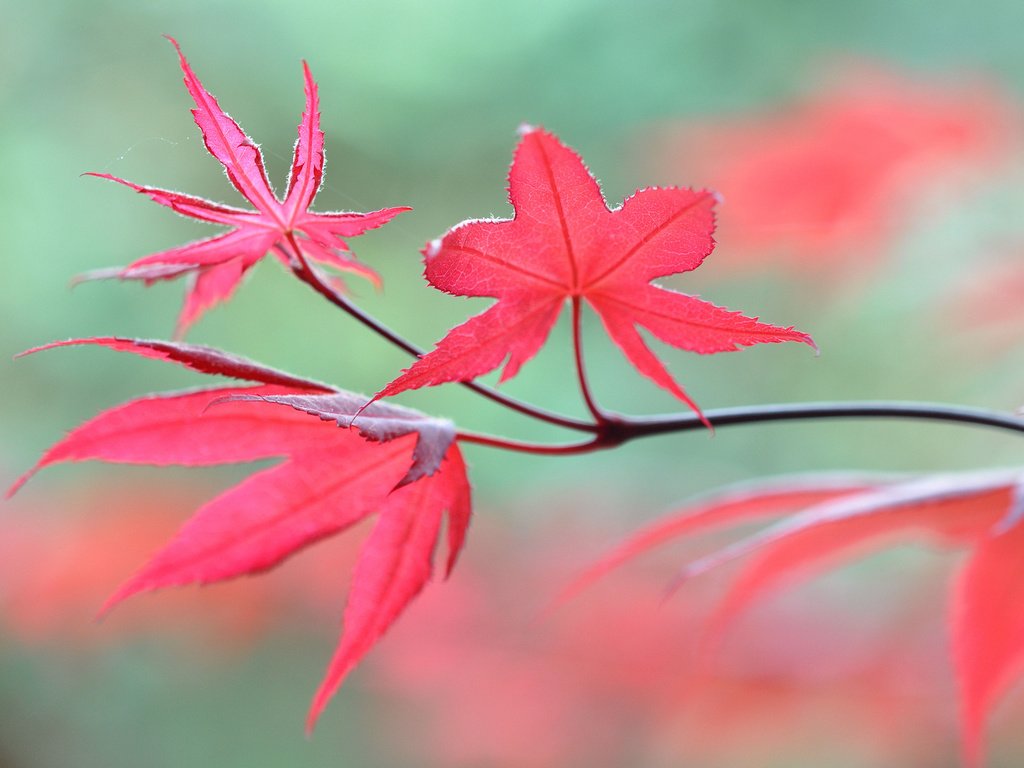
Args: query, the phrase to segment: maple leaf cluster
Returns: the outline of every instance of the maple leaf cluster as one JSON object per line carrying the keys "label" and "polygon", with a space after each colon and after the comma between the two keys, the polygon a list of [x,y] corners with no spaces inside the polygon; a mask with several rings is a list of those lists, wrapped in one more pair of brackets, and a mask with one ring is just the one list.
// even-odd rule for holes
{"label": "maple leaf cluster", "polygon": [[[643,189],[611,211],[582,159],[548,131],[526,128],[516,151],[508,181],[514,219],[466,221],[426,247],[427,280],[452,295],[496,297],[494,306],[460,325],[372,399],[273,369],[215,349],[183,343],[111,336],[58,342],[35,349],[89,344],[178,364],[200,373],[232,378],[247,383],[151,395],[109,409],[67,434],[10,488],[13,494],[35,471],[57,462],[90,460],[167,465],[199,466],[277,458],[281,463],[262,470],[203,505],[169,542],[104,603],[103,612],[136,593],[175,585],[216,582],[270,569],[300,550],[376,514],[376,521],[361,550],[344,614],[344,632],[308,714],[310,728],[343,679],[428,582],[443,518],[447,517],[448,572],[462,549],[470,518],[470,488],[459,443],[473,440],[450,422],[379,400],[410,389],[455,381],[469,382],[505,363],[502,380],[510,378],[543,346],[564,304],[571,304],[577,330],[584,301],[598,315],[609,335],[638,371],[702,414],[641,337],[638,325],[673,347],[701,353],[730,351],[758,343],[792,341],[813,344],[809,336],[790,327],[776,327],[651,283],[655,279],[697,268],[712,250],[714,193],[673,187]],[[246,210],[96,172],[188,217],[230,228],[219,235],[143,257],[123,268],[100,270],[84,277],[156,282],[186,276],[190,282],[176,328],[179,337],[207,310],[229,298],[247,272],[267,254],[347,311],[356,313],[321,266],[378,280],[349,250],[346,240],[384,224],[407,207],[384,208],[370,213],[309,211],[323,180],[324,154],[317,86],[304,63],[305,104],[283,200],[270,187],[260,149],[222,109],[195,74],[172,38],[206,149],[221,163],[230,183],[255,209]],[[592,406],[595,423],[560,421],[597,434],[603,428],[601,412]]]}

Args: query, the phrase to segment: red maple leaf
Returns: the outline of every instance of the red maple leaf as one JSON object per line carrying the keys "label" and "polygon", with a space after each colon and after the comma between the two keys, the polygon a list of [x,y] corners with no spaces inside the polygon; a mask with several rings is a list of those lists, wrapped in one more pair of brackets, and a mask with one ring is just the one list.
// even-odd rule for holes
{"label": "red maple leaf", "polygon": [[[443,513],[448,512],[448,572],[452,568],[463,543],[470,516],[470,491],[453,424],[388,404],[375,403],[362,410],[357,426],[339,427],[348,410],[348,424],[366,399],[203,346],[118,338],[94,338],[47,345],[95,344],[148,357],[169,360],[195,370],[257,382],[255,386],[232,386],[146,396],[105,411],[74,430],[54,446],[7,493],[12,494],[36,471],[52,463],[93,459],[132,463],[201,466],[284,456],[284,462],[258,472],[201,507],[169,543],[105,602],[102,612],[135,593],[168,586],[219,581],[270,569],[303,547],[340,532],[376,512],[379,517],[360,553],[344,617],[344,633],[309,712],[309,728],[348,673],[425,585],[429,577]],[[336,425],[310,416],[301,409],[321,397],[329,402]],[[294,408],[269,407],[252,399],[285,402]]]}
{"label": "red maple leaf", "polygon": [[138,185],[106,173],[87,174],[119,182],[184,216],[231,227],[229,232],[143,257],[124,268],[98,270],[84,275],[84,279],[115,278],[143,281],[147,284],[188,274],[194,275],[176,328],[179,336],[206,310],[230,296],[246,272],[270,251],[288,268],[298,259],[311,260],[379,282],[376,272],[353,258],[344,239],[383,225],[408,207],[387,208],[368,213],[342,212],[315,213],[308,210],[322,184],[324,165],[324,135],[319,126],[320,115],[317,88],[307,65],[303,62],[306,102],[300,125],[284,199],[279,201],[268,180],[261,151],[198,80],[174,39],[167,37],[177,50],[186,86],[196,105],[192,112],[208,150],[223,166],[230,182],[257,210],[246,210],[163,189]]}
{"label": "red maple leaf", "polygon": [[582,299],[598,314],[612,339],[639,371],[699,412],[695,404],[647,346],[636,327],[643,326],[663,342],[697,353],[724,352],[763,342],[798,341],[814,345],[809,336],[793,329],[771,326],[693,297],[650,284],[652,280],[697,268],[712,249],[714,193],[674,187],[640,189],[617,209],[609,210],[596,181],[576,153],[547,131],[525,128],[509,173],[509,196],[516,216],[509,220],[472,220],[461,223],[425,248],[426,277],[433,286],[452,295],[496,297],[498,303],[452,330],[429,352],[379,393],[379,397],[451,381],[470,381],[506,362],[500,380],[510,379],[541,348],[567,299],[578,313]]}
{"label": "red maple leaf", "polygon": [[1024,670],[1024,623],[1019,612],[1024,586],[1024,563],[1019,555],[1024,544],[1024,481],[1019,470],[942,475],[904,481],[783,481],[722,495],[683,510],[639,533],[579,577],[564,593],[571,596],[616,566],[668,540],[670,536],[803,508],[798,514],[687,565],[673,586],[728,561],[749,557],[709,623],[709,648],[738,613],[767,591],[884,545],[922,538],[939,544],[971,548],[971,556],[955,582],[950,620],[954,661],[960,687],[965,764],[974,768],[983,764],[983,731],[986,714]]}

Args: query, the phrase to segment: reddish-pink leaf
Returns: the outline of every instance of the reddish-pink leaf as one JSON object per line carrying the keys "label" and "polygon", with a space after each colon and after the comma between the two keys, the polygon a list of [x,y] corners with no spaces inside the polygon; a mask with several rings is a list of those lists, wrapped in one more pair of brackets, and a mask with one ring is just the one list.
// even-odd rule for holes
{"label": "reddish-pink leaf", "polygon": [[450,575],[462,551],[471,518],[471,491],[467,476],[467,471],[462,454],[454,444],[449,450],[445,460],[447,464],[440,481],[446,485],[444,492],[448,500],[447,505],[448,514],[447,519],[447,558],[444,575]]}
{"label": "reddish-pink leaf", "polygon": [[138,185],[107,173],[86,172],[84,175],[110,180],[128,187],[160,204],[168,207],[182,215],[224,225],[238,226],[258,222],[260,217],[257,213],[169,190]]}
{"label": "reddish-pink leaf", "polygon": [[644,530],[595,564],[563,592],[563,599],[590,585],[609,570],[666,541],[701,528],[739,522],[801,506],[800,513],[688,564],[672,586],[730,561],[748,558],[710,620],[704,649],[712,648],[726,626],[739,612],[772,589],[883,545],[919,539],[975,548],[957,583],[951,622],[957,671],[960,677],[966,765],[977,768],[983,764],[983,722],[996,701],[1024,671],[1024,625],[1019,608],[1024,596],[1024,560],[1019,556],[1024,545],[1024,501],[1018,470],[939,475],[904,481],[885,480],[852,482],[833,479],[776,482],[698,504]]}
{"label": "reddish-pink leaf", "polygon": [[103,605],[104,612],[122,600],[141,591],[192,583],[208,583],[266,570],[307,545],[345,529],[378,509],[407,469],[411,447],[409,439],[375,447],[347,430],[322,431],[319,441],[293,453],[287,462],[256,474],[203,506],[165,547]]}
{"label": "reddish-pink leaf", "polygon": [[376,271],[356,260],[344,250],[336,246],[326,246],[315,240],[304,238],[296,238],[303,255],[316,262],[330,266],[340,271],[354,273],[372,282],[376,288],[380,288],[382,284],[381,278]]}
{"label": "reddish-pink leaf", "polygon": [[186,294],[185,301],[177,322],[174,335],[177,340],[184,337],[189,326],[205,311],[231,296],[249,265],[238,259],[235,259],[198,270],[191,277],[191,285]]}
{"label": "reddish-pink leaf", "polygon": [[[951,617],[954,660],[960,684],[962,726],[964,734],[964,762],[971,768],[980,768],[984,762],[984,722],[988,713],[1013,682],[1024,672],[1024,580],[1024,527],[1018,520],[1009,530],[995,532],[977,545],[956,581]],[[1015,502],[1019,509],[1021,489],[1017,487]]]}
{"label": "reddish-pink leaf", "polygon": [[810,547],[805,549],[797,544],[802,537],[823,535],[818,543],[839,549],[863,536],[882,535],[893,532],[919,531],[953,543],[970,542],[983,535],[1011,511],[1011,494],[1016,482],[1015,474],[1004,471],[941,475],[883,485],[871,490],[811,506],[799,514],[688,564],[680,573],[677,584],[725,563],[761,551],[794,542],[794,563],[802,557],[828,554],[820,548]]}
{"label": "reddish-pink leaf", "polygon": [[1012,489],[1006,485],[1004,476],[994,486],[990,477],[978,484],[965,482],[962,488],[939,488],[931,481],[911,483],[814,505],[790,522],[780,524],[778,534],[770,532],[735,580],[710,622],[709,637],[713,645],[729,622],[746,607],[773,588],[788,584],[884,546],[924,537],[936,538],[941,542],[968,543],[984,535],[1004,517],[1011,506]]}
{"label": "reddish-pink leaf", "polygon": [[178,54],[180,66],[184,75],[184,83],[196,106],[192,111],[196,124],[200,128],[207,149],[223,166],[230,181],[243,196],[258,209],[265,212],[277,211],[278,205],[267,178],[262,154],[259,148],[220,107],[217,101],[203,86],[192,70],[175,39],[168,37]]}
{"label": "reddish-pink leaf", "polygon": [[293,217],[298,211],[305,211],[312,202],[322,183],[324,160],[324,134],[320,127],[320,117],[317,85],[313,80],[307,63],[303,61],[304,86],[306,97],[306,105],[298,131],[285,199],[285,214]]}
{"label": "reddish-pink leaf", "polygon": [[556,602],[570,600],[611,571],[666,543],[700,531],[773,517],[814,504],[851,495],[869,488],[867,477],[837,476],[833,478],[823,477],[790,477],[757,484],[747,484],[695,500],[682,509],[639,530],[618,546],[592,564],[562,590]]}
{"label": "reddish-pink leaf", "polygon": [[448,458],[437,473],[394,491],[382,509],[378,521],[362,548],[344,615],[344,632],[319,689],[313,698],[307,721],[307,730],[311,731],[325,705],[351,670],[421,590],[429,579],[442,516],[446,509],[460,518],[455,524],[464,530],[462,519],[468,505],[468,485],[465,481],[464,468],[457,446],[452,446]]}
{"label": "reddish-pink leaf", "polygon": [[54,342],[28,350],[20,355],[25,355],[60,347],[83,345],[96,345],[149,358],[173,362],[201,373],[219,375],[296,389],[326,392],[335,391],[327,385],[279,371],[239,356],[210,347],[181,342],[123,337],[95,337]]}
{"label": "reddish-pink leaf", "polygon": [[452,331],[432,350],[379,393],[381,397],[424,386],[472,379],[506,362],[501,380],[511,378],[543,345],[565,301],[585,299],[601,319],[612,338],[639,371],[698,411],[697,407],[641,339],[636,326],[642,326],[670,345],[702,353],[719,352],[763,342],[796,341],[813,344],[809,336],[790,328],[779,328],[715,307],[696,298],[649,284],[651,280],[696,268],[713,249],[713,193],[680,188],[650,189],[637,192],[618,209],[609,210],[598,186],[578,155],[547,131],[525,129],[509,174],[509,192],[515,219],[465,221],[426,247],[426,277],[436,288],[455,295],[494,297],[498,303]]}
{"label": "reddish-pink leaf", "polygon": [[[674,585],[727,562],[750,557],[710,619],[708,637],[712,646],[732,618],[766,592],[851,557],[885,545],[923,537],[944,544],[975,547],[974,554],[959,578],[952,620],[956,666],[961,679],[965,761],[973,768],[982,766],[984,720],[992,705],[1024,670],[1024,626],[1019,609],[1024,593],[1024,567],[1020,555],[1024,542],[1019,471],[988,471],[884,483],[860,491],[854,488],[810,504],[801,513],[699,559],[684,568]],[[693,513],[694,526],[687,517],[673,519],[641,534],[586,573],[576,589],[587,585],[611,567],[668,538],[702,525],[709,512],[699,506]],[[772,506],[776,496],[754,493],[755,506],[738,508],[742,511],[757,510],[759,505]]]}
{"label": "reddish-pink leaf", "polygon": [[315,213],[308,210],[322,184],[324,161],[324,138],[319,126],[319,104],[316,85],[304,61],[303,70],[306,101],[284,201],[275,196],[267,178],[261,150],[222,109],[198,79],[175,40],[168,38],[177,50],[186,86],[196,106],[192,111],[208,151],[223,165],[230,182],[257,210],[245,210],[162,189],[138,185],[106,173],[89,174],[120,183],[181,214],[234,228],[226,233],[149,255],[122,269],[97,270],[84,275],[83,279],[106,279],[140,280],[147,283],[196,272],[178,321],[178,334],[182,334],[204,311],[229,297],[248,269],[269,252],[284,251],[286,261],[306,257],[380,282],[377,274],[348,255],[344,237],[353,237],[383,224],[408,207],[388,208],[364,214],[347,212]]}
{"label": "reddish-pink leaf", "polygon": [[259,260],[280,238],[276,233],[261,227],[247,227],[156,253],[137,261],[122,271],[119,277],[123,279],[136,279],[140,269],[149,266],[189,265],[194,269],[207,268],[237,260],[249,266]]}
{"label": "reddish-pink leaf", "polygon": [[211,402],[243,396],[274,395],[289,391],[278,387],[259,386],[244,388],[234,387],[152,395],[122,404],[101,413],[75,429],[45,452],[36,465],[19,478],[7,492],[9,498],[41,468],[60,462],[94,460],[137,464],[198,466],[249,461],[285,454],[323,439],[324,432],[314,420],[283,411],[265,414],[245,403],[226,403],[210,409]]}

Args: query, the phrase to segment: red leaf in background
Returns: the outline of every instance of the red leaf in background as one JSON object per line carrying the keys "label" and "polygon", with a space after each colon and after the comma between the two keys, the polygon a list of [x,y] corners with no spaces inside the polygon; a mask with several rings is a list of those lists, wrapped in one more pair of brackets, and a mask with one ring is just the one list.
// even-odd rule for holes
{"label": "red leaf in background", "polygon": [[63,648],[118,642],[129,634],[171,635],[193,640],[188,652],[195,655],[254,643],[277,623],[295,617],[296,592],[302,588],[288,570],[283,579],[240,580],[213,590],[192,591],[168,590],[131,606],[101,623],[93,621],[97,608],[144,555],[154,551],[175,531],[182,511],[197,505],[203,496],[192,484],[158,483],[152,479],[121,484],[109,494],[82,486],[66,493],[37,493],[6,510],[0,522],[0,624],[5,637],[32,649],[50,644]]}
{"label": "red leaf in background", "polygon": [[[662,604],[657,566],[630,569],[604,581],[558,612],[537,621],[537,613],[558,579],[590,548],[599,499],[566,499],[572,509],[587,509],[584,531],[551,523],[568,512],[560,505],[528,509],[541,524],[529,532],[503,530],[496,515],[481,519],[472,550],[446,589],[432,591],[416,604],[416,621],[397,627],[368,663],[366,685],[392,695],[376,705],[385,719],[379,727],[404,738],[388,740],[382,764],[429,766],[617,767],[629,765],[744,766],[821,764],[822,749],[837,746],[850,766],[930,766],[948,759],[949,741],[936,735],[948,722],[948,680],[936,672],[945,659],[925,610],[935,606],[932,598],[908,612],[905,599],[923,597],[913,583],[896,585],[860,611],[810,594],[752,616],[730,642],[723,663],[710,670],[695,663],[695,647],[705,606],[713,605],[719,585],[709,578],[688,585],[687,600]],[[507,546],[511,534],[524,546]]]}
{"label": "red leaf in background", "polygon": [[981,766],[984,761],[984,727],[986,716],[1024,670],[1024,587],[1024,525],[1017,524],[1006,531],[997,531],[977,544],[954,586],[952,620],[953,653],[962,692],[962,716],[964,731],[964,759],[968,766]]}
{"label": "red leaf in background", "polygon": [[188,274],[194,275],[176,328],[179,336],[206,310],[230,297],[243,275],[269,251],[288,267],[300,257],[364,276],[379,284],[376,272],[352,258],[344,238],[357,236],[370,229],[381,226],[408,207],[387,208],[368,213],[340,212],[315,213],[308,211],[322,183],[324,163],[324,136],[319,125],[318,90],[307,65],[303,62],[306,102],[300,125],[284,200],[277,199],[268,181],[260,149],[223,110],[197,78],[174,39],[168,38],[177,50],[186,86],[196,105],[192,111],[208,151],[223,165],[230,182],[256,210],[235,208],[177,192],[139,185],[102,172],[89,174],[121,183],[182,215],[233,228],[223,234],[146,256],[123,268],[100,270],[84,275],[84,279],[115,278],[152,282]]}
{"label": "red leaf in background", "polygon": [[505,364],[500,380],[511,379],[544,343],[566,300],[585,300],[599,316],[610,336],[640,372],[699,412],[694,403],[654,355],[636,329],[641,325],[667,344],[698,353],[724,352],[763,342],[798,341],[814,345],[809,336],[795,330],[768,325],[693,297],[650,284],[655,279],[697,268],[713,248],[713,193],[673,187],[641,189],[615,210],[609,210],[597,183],[578,155],[549,132],[525,128],[509,173],[509,195],[516,217],[509,220],[474,220],[461,223],[425,249],[427,280],[435,287],[452,295],[497,297],[497,304],[452,330],[427,354],[379,393],[379,397],[451,381],[468,381]]}
{"label": "red leaf in background", "polygon": [[283,462],[259,472],[202,506],[163,549],[108,599],[102,612],[135,593],[175,585],[213,582],[266,570],[303,548],[377,513],[381,513],[359,558],[340,647],[311,708],[309,727],[345,676],[423,587],[429,574],[442,514],[448,511],[449,570],[462,547],[470,514],[470,493],[464,465],[451,424],[387,405],[374,410],[393,416],[384,428],[363,427],[376,441],[364,439],[358,427],[343,427],[314,418],[299,408],[269,408],[250,399],[329,397],[358,407],[366,399],[285,374],[208,347],[133,339],[100,338],[59,342],[51,346],[95,344],[148,357],[168,360],[199,371],[255,380],[257,387],[229,387],[149,396],[112,408],[72,431],[10,488],[10,496],[39,468],[61,461],[90,459],[153,464],[208,465],[284,456]]}
{"label": "red leaf in background", "polygon": [[876,262],[882,237],[905,218],[902,210],[921,203],[921,186],[942,186],[956,192],[968,171],[986,167],[1003,157],[1015,131],[1009,101],[985,85],[928,84],[888,72],[862,67],[845,71],[807,98],[777,112],[722,119],[714,123],[668,126],[653,140],[652,167],[685,168],[688,177],[712,179],[724,198],[727,212],[718,236],[723,249],[716,266],[733,265],[737,270],[757,263],[774,268],[787,263],[801,274],[822,275],[839,269],[849,271]]}
{"label": "red leaf in background", "polygon": [[[878,547],[924,537],[942,544],[973,547],[973,554],[957,585],[950,623],[955,647],[954,663],[960,678],[966,764],[974,768],[982,764],[982,730],[984,719],[1000,695],[1024,670],[1024,622],[1020,617],[1020,598],[1024,591],[1024,570],[1020,563],[1020,548],[1024,530],[1020,471],[991,471],[882,483],[859,491],[853,487],[838,492],[831,481],[819,487],[819,501],[813,501],[814,489],[806,482],[793,486],[791,502],[805,495],[803,512],[688,564],[677,578],[674,585],[728,562],[748,558],[709,623],[709,636],[714,641],[740,611],[769,590]],[[746,500],[726,495],[722,501],[688,508],[638,533],[569,587],[573,594],[608,570],[668,539],[667,532],[716,527],[782,511],[786,497],[784,486],[777,481],[765,486],[763,494],[748,489]]]}
{"label": "red leaf in background", "polygon": [[694,500],[682,513],[665,518],[641,530],[590,566],[561,591],[555,603],[561,603],[574,598],[608,573],[629,561],[663,544],[693,532],[724,525],[728,525],[774,517],[804,506],[860,492],[870,487],[866,478],[843,477],[837,476],[832,483],[821,478],[809,479],[806,484],[792,477],[779,481],[777,490],[764,483],[757,484],[748,489],[740,488],[712,494],[705,502]]}

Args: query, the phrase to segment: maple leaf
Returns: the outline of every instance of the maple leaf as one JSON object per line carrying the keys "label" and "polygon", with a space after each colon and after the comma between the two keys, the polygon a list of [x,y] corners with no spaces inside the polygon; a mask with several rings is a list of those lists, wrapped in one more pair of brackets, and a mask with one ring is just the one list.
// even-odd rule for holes
{"label": "maple leaf", "polygon": [[437,346],[377,394],[383,398],[406,390],[453,381],[469,381],[496,368],[506,360],[500,381],[509,380],[541,348],[567,299],[577,312],[582,299],[598,314],[611,338],[640,372],[700,413],[698,408],[645,343],[635,326],[643,326],[663,342],[697,353],[724,352],[763,342],[798,341],[813,345],[809,336],[793,329],[772,326],[693,297],[650,284],[655,279],[697,268],[712,249],[714,193],[674,187],[640,189],[615,210],[608,209],[597,183],[577,154],[546,131],[525,127],[509,173],[509,197],[516,216],[509,220],[471,220],[459,224],[424,250],[427,280],[438,289],[454,295],[496,298],[498,303],[449,332]]}
{"label": "maple leaf", "polygon": [[[150,395],[107,410],[77,428],[52,447],[8,491],[11,496],[37,470],[58,462],[92,459],[144,464],[200,466],[283,456],[283,462],[260,471],[203,505],[163,549],[117,590],[100,609],[103,613],[135,593],[175,585],[220,581],[269,569],[303,548],[346,529],[376,512],[379,518],[360,552],[346,610],[342,638],[309,712],[309,728],[348,673],[418,593],[429,578],[442,516],[447,512],[448,573],[461,550],[470,518],[470,491],[453,424],[383,403],[364,410],[356,427],[312,417],[301,406],[322,398],[336,413],[358,410],[365,398],[275,370],[206,346],[109,337],[64,341],[39,348],[86,344],[167,360],[201,372],[249,380],[256,386],[232,386]],[[251,400],[275,401],[294,407],[271,407]]]}
{"label": "maple leaf", "polygon": [[972,553],[955,584],[950,620],[955,666],[960,683],[965,765],[975,768],[984,764],[983,729],[986,714],[1006,690],[1024,671],[1024,626],[1019,609],[1024,580],[1019,548],[1024,545],[1024,480],[1019,470],[940,475],[910,480],[844,484],[784,480],[711,499],[684,510],[640,532],[582,575],[565,593],[573,595],[616,566],[668,540],[673,530],[681,533],[733,523],[804,507],[798,514],[688,564],[676,578],[673,589],[686,580],[732,560],[749,557],[709,622],[708,647],[715,643],[731,620],[753,601],[773,589],[886,544],[923,538],[946,546],[971,547]]}
{"label": "maple leaf", "polygon": [[186,88],[197,106],[192,112],[208,151],[221,163],[231,184],[256,210],[243,209],[168,190],[136,184],[106,173],[88,174],[120,183],[184,216],[231,227],[229,232],[143,257],[124,268],[102,269],[85,274],[82,279],[115,278],[151,282],[193,275],[175,333],[180,337],[204,311],[229,298],[246,272],[269,252],[290,269],[299,260],[316,262],[363,276],[380,285],[376,272],[353,258],[344,240],[384,224],[409,207],[391,207],[367,213],[345,212],[314,213],[308,210],[322,184],[324,168],[324,136],[319,124],[320,117],[317,87],[307,64],[303,62],[306,103],[301,120],[284,198],[279,200],[268,181],[261,150],[222,109],[192,70],[175,39],[168,37],[178,54]]}

